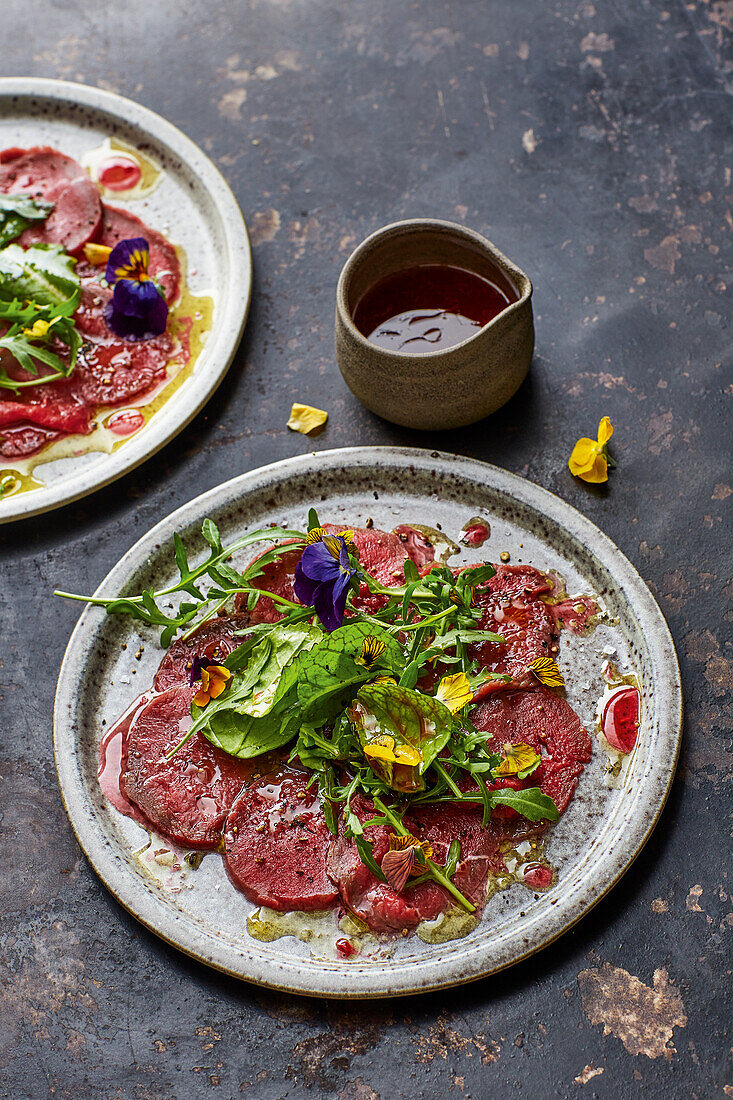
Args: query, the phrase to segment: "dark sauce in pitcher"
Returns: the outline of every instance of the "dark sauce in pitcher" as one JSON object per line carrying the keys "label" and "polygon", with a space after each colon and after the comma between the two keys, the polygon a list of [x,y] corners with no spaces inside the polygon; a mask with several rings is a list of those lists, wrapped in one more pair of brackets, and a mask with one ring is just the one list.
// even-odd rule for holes
{"label": "dark sauce in pitcher", "polygon": [[414,354],[446,349],[466,340],[518,298],[488,279],[464,269],[447,265],[420,265],[393,273],[376,282],[359,300],[354,311],[353,320],[360,332],[375,344],[389,350]]}

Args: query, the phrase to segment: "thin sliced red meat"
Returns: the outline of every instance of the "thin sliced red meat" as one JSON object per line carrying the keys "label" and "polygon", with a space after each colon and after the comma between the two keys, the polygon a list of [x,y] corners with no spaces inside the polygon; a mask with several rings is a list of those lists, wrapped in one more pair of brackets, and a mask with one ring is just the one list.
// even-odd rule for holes
{"label": "thin sliced red meat", "polygon": [[393,532],[403,544],[408,556],[421,572],[435,560],[435,550],[433,545],[425,534],[408,524],[401,524],[395,528]]}
{"label": "thin sliced red meat", "polygon": [[[437,884],[426,882],[413,887],[409,886],[399,895],[385,883],[380,882],[362,862],[354,841],[345,837],[341,820],[338,834],[331,844],[328,855],[328,873],[338,887],[341,898],[347,909],[366,922],[373,931],[399,931],[413,929],[422,920],[434,919],[447,907],[447,895]],[[365,829],[365,835],[373,847],[375,859],[379,864],[389,847],[389,831],[381,825]],[[374,814],[374,809],[368,800],[360,796],[352,801],[352,808],[362,823]]]}
{"label": "thin sliced red meat", "polygon": [[165,378],[167,365],[173,354],[175,347],[175,341],[166,332],[150,340],[135,342],[127,342],[112,335],[105,341],[86,343],[80,353],[71,379],[73,392],[92,410],[95,406],[116,405],[145,394]]}
{"label": "thin sliced red meat", "polygon": [[222,661],[244,640],[235,636],[234,631],[248,624],[249,618],[245,615],[233,615],[214,619],[204,624],[188,639],[175,641],[164,657],[155,676],[154,685],[155,690],[160,692],[177,685],[189,686],[191,667],[195,656],[206,658],[215,663]]}
{"label": "thin sliced red meat", "polygon": [[539,685],[537,690],[514,690],[495,694],[478,704],[471,713],[471,719],[478,729],[489,733],[488,743],[491,749],[499,752],[504,743],[525,743],[558,761],[590,762],[592,740],[568,702]]}
{"label": "thin sliced red meat", "polygon": [[533,677],[527,670],[530,663],[539,657],[554,656],[558,650],[558,636],[556,624],[548,607],[540,598],[540,593],[550,590],[551,586],[543,574],[528,566],[500,566],[495,575],[487,583],[475,589],[474,605],[482,611],[479,627],[499,634],[505,639],[503,643],[484,643],[471,648],[470,653],[486,671],[512,676],[510,683],[490,682],[477,692],[476,698],[512,687],[533,685]]}
{"label": "thin sliced red meat", "polygon": [[502,564],[497,567],[495,575],[485,585],[491,591],[506,596],[523,595],[538,596],[552,591],[554,580],[530,565],[506,565]]}
{"label": "thin sliced red meat", "polygon": [[533,785],[538,785],[544,794],[548,795],[554,802],[560,814],[564,813],[572,798],[583,770],[583,764],[573,761],[555,760],[549,757],[545,757],[537,771],[530,779]]}
{"label": "thin sliced red meat", "polygon": [[33,387],[16,397],[0,399],[0,430],[4,427],[24,423],[28,423],[60,432],[85,434],[89,429],[90,411],[73,391],[71,380],[65,380]]}
{"label": "thin sliced red meat", "polygon": [[120,788],[124,796],[137,806],[154,827],[181,845],[201,849],[215,849],[221,841],[226,817],[252,770],[250,765],[217,749],[197,733],[168,761],[165,756],[179,743],[190,723],[190,706],[196,688],[176,687],[156,696],[137,714],[130,728],[123,750]]}
{"label": "thin sliced red meat", "polygon": [[225,833],[225,861],[228,872],[237,886],[252,902],[281,911],[321,909],[330,905],[337,897],[337,892],[326,871],[326,855],[331,835],[328,830],[317,793],[307,787],[309,772],[286,769],[264,776],[244,789],[229,813]]}
{"label": "thin sliced red meat", "polygon": [[7,193],[25,193],[54,203],[54,209],[45,221],[29,227],[18,239],[23,248],[39,242],[60,244],[72,253],[78,252],[88,241],[94,239],[100,229],[102,217],[102,204],[96,188],[77,161],[49,147],[36,147],[28,150],[7,149],[0,153],[0,191]]}
{"label": "thin sliced red meat", "polygon": [[[272,592],[288,600],[295,600],[293,588],[295,568],[302,554],[302,548],[281,554],[275,561],[264,566],[261,574],[252,581],[253,586],[261,590]],[[252,623],[272,623],[282,618],[283,613],[274,601],[266,597],[261,597],[250,613]],[[236,611],[245,611],[247,607],[247,594],[239,594],[235,601]],[[258,554],[250,565],[263,555]]]}
{"label": "thin sliced red meat", "polygon": [[[377,879],[361,861],[354,841],[346,838],[340,823],[338,836],[332,844],[328,860],[329,874],[336,883],[345,906],[363,920],[375,931],[398,931],[415,928],[422,920],[432,920],[456,902],[438,883],[426,882],[413,886],[408,885],[400,895]],[[444,804],[439,806],[427,806],[409,813],[403,823],[420,839],[426,839],[432,844],[436,863],[444,864],[451,841],[457,838],[461,844],[461,858],[454,879],[455,885],[480,908],[484,902],[488,873],[498,865],[498,849],[502,834],[500,828],[492,821],[485,830],[481,826],[481,811],[477,808]],[[389,831],[381,825],[365,829],[365,835],[373,847],[375,859],[380,863],[389,846]],[[360,797],[353,800],[352,807],[362,823],[375,813],[368,799]]]}
{"label": "thin sliced red meat", "polygon": [[0,456],[11,459],[27,457],[59,437],[62,433],[30,424],[21,424],[0,429]]}
{"label": "thin sliced red meat", "polygon": [[125,210],[103,203],[102,221],[98,239],[99,244],[113,248],[121,240],[143,236],[148,242],[150,258],[150,273],[163,288],[169,305],[179,298],[182,277],[180,263],[174,246],[161,234],[148,226],[134,215]]}
{"label": "thin sliced red meat", "polygon": [[84,245],[95,238],[100,228],[102,218],[101,205],[98,193],[90,180],[85,178],[72,181],[56,198],[54,208],[45,221],[28,227],[18,239],[18,243],[25,248],[40,243],[59,244],[72,254],[78,253]]}

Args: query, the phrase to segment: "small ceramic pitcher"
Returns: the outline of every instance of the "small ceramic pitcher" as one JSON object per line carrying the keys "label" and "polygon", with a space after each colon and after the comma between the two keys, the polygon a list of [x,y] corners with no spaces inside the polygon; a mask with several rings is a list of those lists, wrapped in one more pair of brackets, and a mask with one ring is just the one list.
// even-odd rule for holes
{"label": "small ceramic pitcher", "polygon": [[[430,219],[414,219],[391,224],[373,233],[355,249],[342,270],[337,289],[336,314],[336,353],[342,376],[356,397],[373,412],[394,423],[423,430],[451,429],[474,423],[498,409],[514,395],[528,372],[534,348],[534,331],[531,301],[532,285],[527,275],[480,234],[454,223]],[[356,328],[353,318],[357,303],[376,282],[397,271],[424,264],[447,265],[467,270],[489,280],[505,293],[510,302],[497,316],[462,342],[446,349],[417,353],[389,350],[374,344]],[[433,306],[419,301],[416,306]]]}

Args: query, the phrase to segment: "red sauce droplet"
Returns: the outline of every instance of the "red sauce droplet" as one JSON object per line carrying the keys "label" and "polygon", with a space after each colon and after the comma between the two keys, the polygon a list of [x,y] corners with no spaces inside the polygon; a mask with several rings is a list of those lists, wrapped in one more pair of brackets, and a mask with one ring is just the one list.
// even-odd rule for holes
{"label": "red sauce droplet", "polygon": [[350,940],[343,938],[337,940],[335,945],[338,953],[344,958],[349,958],[356,954],[357,950]]}
{"label": "red sauce droplet", "polygon": [[411,353],[425,353],[453,346],[473,335],[517,299],[516,290],[508,284],[497,268],[494,281],[470,271],[448,265],[426,264],[395,272],[377,281],[358,301],[353,313],[354,322],[360,332],[372,342],[389,350]]}
{"label": "red sauce droplet", "polygon": [[545,891],[552,885],[553,873],[553,869],[545,864],[537,863],[526,864],[523,870],[523,878],[525,885],[534,890],[539,891]]}
{"label": "red sauce droplet", "polygon": [[459,540],[464,544],[471,547],[480,547],[486,542],[490,535],[489,524],[478,522],[465,526]]}
{"label": "red sauce droplet", "polygon": [[104,161],[97,170],[97,181],[109,190],[120,192],[132,189],[139,183],[142,173],[140,166],[135,160],[127,156],[112,156]]}
{"label": "red sauce droplet", "polygon": [[610,745],[618,751],[627,754],[631,752],[637,740],[639,728],[640,700],[638,689],[627,685],[612,693],[605,704],[601,719],[603,733]]}
{"label": "red sauce droplet", "polygon": [[113,432],[118,435],[123,436],[131,435],[143,425],[144,421],[144,415],[138,410],[133,409],[131,410],[124,410],[114,414],[107,422],[107,427]]}

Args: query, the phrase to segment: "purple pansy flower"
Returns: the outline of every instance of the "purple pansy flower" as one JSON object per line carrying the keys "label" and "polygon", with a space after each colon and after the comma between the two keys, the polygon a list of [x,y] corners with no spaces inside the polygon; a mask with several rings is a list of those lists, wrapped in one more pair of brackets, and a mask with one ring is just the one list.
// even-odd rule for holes
{"label": "purple pansy flower", "polygon": [[120,241],[109,255],[106,271],[106,280],[114,289],[112,298],[105,308],[105,320],[112,331],[123,339],[135,341],[150,339],[165,332],[168,318],[168,306],[163,294],[149,274],[149,249],[147,240],[141,237]]}
{"label": "purple pansy flower", "polygon": [[294,591],[297,598],[303,604],[314,608],[324,628],[329,633],[342,625],[349,588],[356,571],[350,564],[346,543],[343,537],[327,534],[320,529],[310,532],[308,544],[295,570]]}

